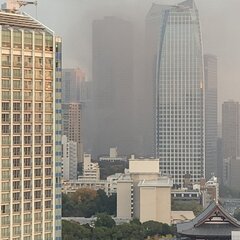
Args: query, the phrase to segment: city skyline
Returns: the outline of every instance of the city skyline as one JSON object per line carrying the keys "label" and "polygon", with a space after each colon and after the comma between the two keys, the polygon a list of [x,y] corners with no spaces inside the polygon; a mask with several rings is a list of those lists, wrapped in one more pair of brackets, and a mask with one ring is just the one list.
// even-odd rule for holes
{"label": "city skyline", "polygon": [[[124,19],[129,20],[134,22],[139,37],[141,38],[144,27],[144,20],[153,2],[160,4],[179,3],[181,0],[163,0],[147,1],[125,0],[112,2],[108,0],[97,1],[93,0],[88,1],[84,0],[80,1],[75,1],[67,6],[67,14],[71,14],[72,18],[65,21],[61,21],[61,15],[65,14],[65,2],[62,0],[58,1],[54,0],[50,2],[46,0],[40,0],[38,8],[38,19],[54,29],[62,36],[65,44],[63,51],[65,55],[64,68],[72,67],[76,67],[80,66],[87,70],[88,79],[92,80],[90,72],[91,66],[91,24],[93,20],[105,16],[117,16]],[[219,74],[219,83],[218,87],[219,93],[218,116],[218,120],[221,121],[221,104],[226,100],[232,99],[240,102],[240,96],[235,85],[240,87],[238,81],[240,73],[237,63],[240,61],[240,54],[238,48],[238,42],[240,42],[240,33],[234,29],[239,18],[238,11],[240,4],[239,0],[231,0],[227,1],[223,0],[196,0],[196,4],[199,10],[202,24],[203,37],[204,43],[204,54],[213,54],[217,56],[219,60],[218,68]],[[31,6],[21,9],[28,12],[35,16],[36,14],[35,8]],[[79,31],[72,31],[67,27],[62,26],[73,25],[72,29],[79,29]],[[51,13],[52,9],[58,9],[53,16]],[[231,12],[231,15],[226,15],[225,12]],[[72,39],[78,39],[74,43]],[[216,28],[216,26],[221,26],[221,28]]]}

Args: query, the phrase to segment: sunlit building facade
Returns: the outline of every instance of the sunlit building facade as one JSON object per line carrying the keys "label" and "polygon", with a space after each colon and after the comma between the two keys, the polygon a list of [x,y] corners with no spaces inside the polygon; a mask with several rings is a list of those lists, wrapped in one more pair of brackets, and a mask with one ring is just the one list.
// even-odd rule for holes
{"label": "sunlit building facade", "polygon": [[0,11],[0,47],[1,51],[0,82],[1,97],[0,102],[1,125],[0,136],[0,204],[1,208],[0,221],[0,240],[61,240],[61,234],[61,39],[55,36],[54,32],[29,16],[15,11]]}
{"label": "sunlit building facade", "polygon": [[182,186],[185,174],[190,174],[193,182],[198,182],[205,174],[205,143],[204,102],[204,82],[203,63],[202,42],[198,12],[193,0],[187,0],[176,6],[166,6],[162,7],[159,46],[156,73],[155,137],[155,154],[160,160],[160,169],[163,174],[169,174],[173,179],[175,185]]}

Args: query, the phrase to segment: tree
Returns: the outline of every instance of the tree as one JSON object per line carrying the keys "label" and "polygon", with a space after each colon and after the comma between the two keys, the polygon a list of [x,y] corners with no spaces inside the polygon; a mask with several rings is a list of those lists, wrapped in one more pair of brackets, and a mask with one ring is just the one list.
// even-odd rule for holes
{"label": "tree", "polygon": [[148,236],[152,236],[160,234],[162,234],[163,230],[163,226],[162,223],[161,223],[154,221],[146,221],[148,222],[144,222],[143,225],[143,226],[145,230],[146,235]]}
{"label": "tree", "polygon": [[95,227],[102,227],[113,228],[116,224],[114,220],[113,221],[112,217],[104,213],[99,214],[97,216],[97,220],[95,222]]}

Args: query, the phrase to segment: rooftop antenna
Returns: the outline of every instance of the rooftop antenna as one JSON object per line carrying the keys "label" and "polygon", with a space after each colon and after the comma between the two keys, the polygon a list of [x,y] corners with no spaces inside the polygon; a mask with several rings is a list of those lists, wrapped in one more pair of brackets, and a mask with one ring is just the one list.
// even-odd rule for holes
{"label": "rooftop antenna", "polygon": [[21,7],[32,4],[33,6],[34,4],[37,8],[37,0],[33,1],[29,1],[15,0],[6,0],[6,3],[2,5],[2,8],[8,11],[13,12],[13,13],[18,11]]}

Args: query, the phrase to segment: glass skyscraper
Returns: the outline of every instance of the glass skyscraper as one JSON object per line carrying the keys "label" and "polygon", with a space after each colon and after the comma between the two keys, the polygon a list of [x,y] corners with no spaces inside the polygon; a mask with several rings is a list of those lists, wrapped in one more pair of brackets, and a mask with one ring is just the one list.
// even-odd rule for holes
{"label": "glass skyscraper", "polygon": [[155,97],[156,101],[155,110],[155,151],[156,157],[160,157],[160,168],[163,174],[168,174],[172,176],[175,185],[182,186],[185,174],[190,174],[193,182],[199,181],[205,174],[205,141],[204,104],[204,83],[203,62],[202,43],[198,12],[193,0],[187,0],[175,6],[162,6],[159,43],[158,55],[156,71],[156,93]]}

